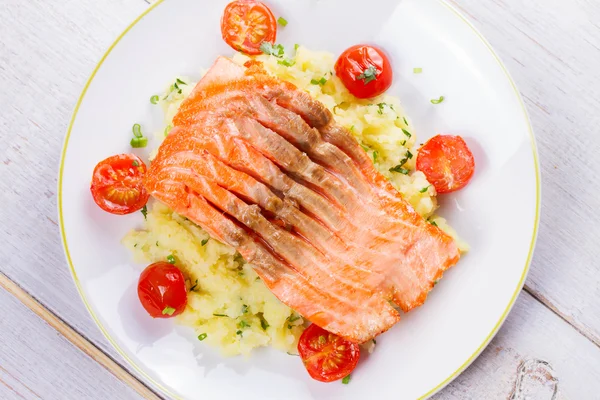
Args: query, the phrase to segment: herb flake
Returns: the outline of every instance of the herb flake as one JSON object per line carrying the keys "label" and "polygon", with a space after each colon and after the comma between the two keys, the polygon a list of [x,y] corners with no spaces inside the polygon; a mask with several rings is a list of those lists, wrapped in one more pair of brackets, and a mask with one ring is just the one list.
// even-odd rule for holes
{"label": "herb flake", "polygon": [[435,105],[442,103],[445,99],[445,97],[444,96],[440,96],[439,99],[433,99],[432,98],[431,103]]}
{"label": "herb flake", "polygon": [[357,81],[358,80],[363,80],[365,85],[374,80],[375,80],[379,72],[375,67],[371,65],[360,74],[356,76]]}
{"label": "herb flake", "polygon": [[171,306],[167,306],[163,309],[162,313],[163,315],[167,315],[171,316],[176,311],[175,308],[169,307]]}

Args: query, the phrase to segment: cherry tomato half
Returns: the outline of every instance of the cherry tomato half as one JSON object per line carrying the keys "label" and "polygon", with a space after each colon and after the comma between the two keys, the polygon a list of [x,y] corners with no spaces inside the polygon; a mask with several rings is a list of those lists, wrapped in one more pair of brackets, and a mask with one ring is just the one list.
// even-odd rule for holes
{"label": "cherry tomato half", "polygon": [[169,318],[182,313],[186,307],[187,301],[187,293],[184,276],[180,270],[175,266],[166,262],[158,262],[148,266],[141,274],[138,283],[138,296],[143,307],[153,318]]}
{"label": "cherry tomato half", "polygon": [[474,174],[475,163],[473,155],[464,140],[460,136],[446,135],[437,135],[431,139],[420,148],[416,162],[416,169],[421,171],[426,175],[427,179],[435,188],[438,193],[449,193],[460,189],[466,186]]}
{"label": "cherry tomato half", "polygon": [[221,26],[222,36],[226,43],[236,50],[253,55],[261,54],[260,46],[262,42],[276,43],[277,23],[272,11],[263,2],[248,0],[239,0],[231,2],[227,5],[221,20]]}
{"label": "cherry tomato half", "polygon": [[359,345],[348,341],[323,329],[315,324],[311,324],[303,333],[299,340],[298,347],[298,351],[309,374],[313,379],[324,382],[329,382],[344,378],[354,370],[360,357],[360,352]]}
{"label": "cherry tomato half", "polygon": [[393,75],[391,65],[388,58],[381,49],[367,45],[356,45],[349,48],[342,53],[335,64],[335,71],[337,76],[341,79],[345,86],[355,97],[363,99],[377,96],[385,92],[392,85]]}
{"label": "cherry tomato half", "polygon": [[133,154],[122,154],[110,157],[97,164],[94,170],[91,185],[91,192],[95,202],[101,208],[109,213],[121,215],[131,213],[141,209],[148,201],[149,195],[143,186],[143,177],[146,171],[146,166],[140,158]]}

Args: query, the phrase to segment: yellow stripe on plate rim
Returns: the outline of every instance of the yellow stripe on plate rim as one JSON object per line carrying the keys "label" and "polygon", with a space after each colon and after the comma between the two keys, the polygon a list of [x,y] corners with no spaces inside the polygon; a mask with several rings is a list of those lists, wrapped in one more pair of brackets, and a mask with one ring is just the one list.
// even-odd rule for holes
{"label": "yellow stripe on plate rim", "polygon": [[[541,193],[541,180],[538,155],[535,139],[529,116],[521,96],[509,72],[490,44],[473,24],[452,5],[443,0],[436,0],[466,23],[485,45],[506,75],[514,91],[528,125],[533,156],[536,179],[536,204],[533,233],[528,256],[520,279],[508,305],[490,333],[476,350],[457,370],[433,388],[418,398],[424,399],[436,393],[447,385],[470,365],[485,348],[497,333],[513,306],[522,288],[530,266],[537,237],[540,213]],[[182,399],[156,381],[140,368],[115,341],[109,334],[96,315],[88,302],[78,278],[69,252],[63,220],[62,201],[62,184],[64,168],[64,162],[69,140],[75,120],[81,104],[88,89],[97,72],[113,49],[130,30],[145,16],[166,0],[158,0],[152,4],[125,29],[110,46],[95,67],[86,83],[74,109],[65,138],[60,160],[58,186],[58,208],[61,237],[67,261],[75,284],[85,306],[104,336],[124,359],[141,375],[149,382],[164,393],[176,399]]]}

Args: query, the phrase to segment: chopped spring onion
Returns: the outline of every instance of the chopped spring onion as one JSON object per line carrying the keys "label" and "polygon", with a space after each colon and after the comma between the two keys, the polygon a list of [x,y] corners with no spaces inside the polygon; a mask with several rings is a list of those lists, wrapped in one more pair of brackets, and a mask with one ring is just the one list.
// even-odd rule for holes
{"label": "chopped spring onion", "polygon": [[442,103],[445,99],[445,97],[441,95],[439,99],[433,99],[432,98],[431,103],[435,105]]}
{"label": "chopped spring onion", "polygon": [[203,239],[201,242],[201,246],[204,246],[208,243],[209,239]]}
{"label": "chopped spring onion", "polygon": [[150,102],[153,104],[157,104],[159,100],[159,96],[158,95],[154,95],[150,98]]}
{"label": "chopped spring onion", "polygon": [[236,334],[241,336],[242,335],[242,331],[241,330],[237,330],[239,331],[236,331]]}
{"label": "chopped spring onion", "polygon": [[252,326],[244,320],[243,320],[239,323],[238,324],[238,328],[244,329],[242,328],[244,328]]}
{"label": "chopped spring onion", "polygon": [[431,225],[438,227],[437,223],[434,221],[427,221],[430,222]]}
{"label": "chopped spring onion", "polygon": [[406,130],[404,129],[402,129],[403,133],[409,138],[411,138],[412,134]]}
{"label": "chopped spring onion", "polygon": [[196,283],[192,286],[191,286],[189,290],[191,291],[195,291],[194,290],[198,285],[198,279],[196,279],[195,282]]}
{"label": "chopped spring onion", "polygon": [[350,382],[351,376],[352,375],[348,375],[342,379],[342,384],[348,384]]}
{"label": "chopped spring onion", "polygon": [[243,304],[242,309],[242,313],[245,314],[248,312],[248,306],[245,304]]}
{"label": "chopped spring onion", "polygon": [[[143,213],[144,219],[147,219],[147,215],[148,211],[147,212],[147,207],[145,204],[141,210],[142,215]],[[158,247],[158,244],[157,245]]]}
{"label": "chopped spring onion", "polygon": [[222,314],[213,313],[213,316],[220,317],[228,317],[228,315]]}
{"label": "chopped spring onion", "polygon": [[132,130],[133,133],[136,138],[142,138],[143,136],[143,134],[141,132],[141,128],[140,124],[137,124],[137,123],[133,125]]}
{"label": "chopped spring onion", "polygon": [[173,127],[171,125],[167,125],[165,128],[164,133],[165,136],[167,136],[170,131]]}
{"label": "chopped spring onion", "polygon": [[406,118],[404,117],[403,116],[403,120],[406,126],[409,126],[409,124]]}
{"label": "chopped spring onion", "polygon": [[398,165],[388,170],[391,172],[395,172],[400,173],[406,175],[411,171],[409,170],[404,168],[400,165]]}
{"label": "chopped spring onion", "polygon": [[373,162],[377,162],[378,161],[378,157],[379,157],[378,151],[373,151]]}
{"label": "chopped spring onion", "polygon": [[314,79],[311,79],[311,84],[315,85],[319,85],[324,86],[322,85],[326,84],[327,80],[325,77],[323,77],[318,80]]}
{"label": "chopped spring onion", "polygon": [[294,50],[297,51],[300,46],[299,44],[295,44],[294,46]]}
{"label": "chopped spring onion", "polygon": [[423,193],[424,193],[428,191],[429,187],[431,187],[431,185],[428,186],[423,188],[418,192]]}
{"label": "chopped spring onion", "polygon": [[135,137],[131,139],[130,143],[131,147],[136,148],[142,148],[146,147],[148,143],[148,139],[145,137],[137,138],[139,137]]}
{"label": "chopped spring onion", "polygon": [[[187,83],[178,78],[176,80],[176,84],[174,85],[178,84],[187,85]],[[176,85],[175,87],[177,87]]]}
{"label": "chopped spring onion", "polygon": [[171,307],[168,306],[164,308],[162,312],[163,315],[173,315],[173,314],[175,311],[175,309]]}
{"label": "chopped spring onion", "polygon": [[281,17],[280,16],[277,20],[278,24],[282,26],[283,27],[287,26],[288,22],[285,18]]}
{"label": "chopped spring onion", "polygon": [[171,254],[169,255],[168,255],[166,259],[167,259],[167,262],[171,264],[175,264],[176,261],[174,256]]}
{"label": "chopped spring onion", "polygon": [[132,162],[132,166],[135,167],[139,167],[140,164],[139,163],[137,160],[135,160]]}
{"label": "chopped spring onion", "polygon": [[418,74],[422,73],[423,71],[423,69],[421,68],[414,68],[413,71],[413,73]]}
{"label": "chopped spring onion", "polygon": [[202,341],[207,338],[207,334],[205,333],[203,333],[199,335],[198,338],[199,341]]}
{"label": "chopped spring onion", "polygon": [[266,330],[270,325],[263,319],[261,319],[261,326],[263,330]]}
{"label": "chopped spring onion", "polygon": [[289,67],[294,66],[296,62],[295,60],[286,58],[287,59],[279,60],[278,59],[278,64],[283,65]]}

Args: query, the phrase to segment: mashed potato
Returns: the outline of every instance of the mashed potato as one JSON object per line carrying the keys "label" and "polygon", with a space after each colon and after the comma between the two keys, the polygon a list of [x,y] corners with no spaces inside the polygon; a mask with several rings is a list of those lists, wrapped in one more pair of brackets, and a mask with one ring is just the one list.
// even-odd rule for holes
{"label": "mashed potato", "polygon": [[[199,227],[156,202],[148,213],[145,230],[130,232],[122,241],[132,251],[137,261],[153,262],[165,260],[169,255],[173,255],[187,279],[190,290],[186,311],[177,317],[180,323],[194,328],[199,336],[207,343],[220,348],[225,355],[248,354],[256,347],[270,346],[295,354],[298,339],[303,330],[303,319],[282,303],[269,291],[254,271],[232,248],[213,240]],[[435,190],[420,171],[414,171],[416,136],[396,97],[384,95],[368,100],[358,100],[349,93],[343,84],[333,73],[335,60],[332,54],[325,52],[314,52],[300,46],[295,51],[295,55],[284,66],[275,56],[263,55],[255,57],[264,63],[266,70],[306,91],[329,108],[339,123],[349,129],[373,160],[376,167],[420,214],[458,240],[461,250],[466,251],[468,246],[458,239],[456,233],[443,218],[432,215],[437,207]],[[181,102],[193,89],[194,83],[185,77],[179,77],[167,89],[159,102],[165,114],[165,130],[156,134],[162,138],[168,131]],[[232,59],[241,65],[248,60],[247,56],[237,53]]]}

